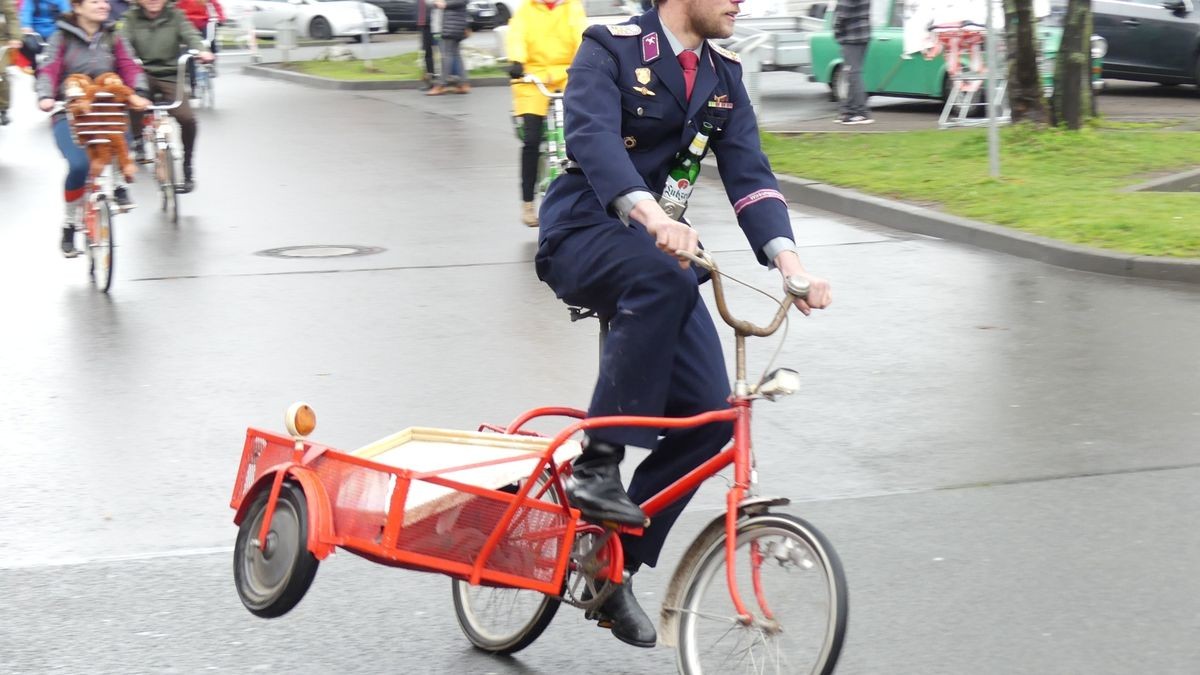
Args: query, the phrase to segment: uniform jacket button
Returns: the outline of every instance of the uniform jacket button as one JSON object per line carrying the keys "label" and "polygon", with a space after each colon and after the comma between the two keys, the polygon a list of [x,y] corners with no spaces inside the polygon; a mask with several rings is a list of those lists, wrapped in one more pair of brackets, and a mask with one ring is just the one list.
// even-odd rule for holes
{"label": "uniform jacket button", "polygon": [[640,106],[636,109],[636,114],[639,116],[643,116],[644,112],[644,108]]}

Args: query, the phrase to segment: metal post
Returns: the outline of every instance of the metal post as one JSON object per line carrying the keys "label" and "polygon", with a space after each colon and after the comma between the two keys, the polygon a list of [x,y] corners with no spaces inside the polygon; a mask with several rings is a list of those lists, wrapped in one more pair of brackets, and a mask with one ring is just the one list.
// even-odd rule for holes
{"label": "metal post", "polygon": [[359,8],[363,23],[363,59],[365,69],[369,71],[374,67],[370,56],[370,32],[369,21],[367,13],[367,2],[359,2]]}
{"label": "metal post", "polygon": [[998,98],[995,83],[995,74],[997,69],[996,34],[994,23],[994,0],[987,0],[986,39],[987,76],[986,80],[988,124],[989,169],[991,178],[1000,178],[1000,172],[998,113],[1000,102]]}

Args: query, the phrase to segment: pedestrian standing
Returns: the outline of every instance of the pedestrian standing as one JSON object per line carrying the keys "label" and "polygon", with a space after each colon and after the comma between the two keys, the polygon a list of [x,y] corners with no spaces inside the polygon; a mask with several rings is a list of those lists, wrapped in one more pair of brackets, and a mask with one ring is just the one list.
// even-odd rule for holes
{"label": "pedestrian standing", "polygon": [[466,4],[468,0],[433,0],[434,7],[442,10],[440,37],[442,52],[441,76],[438,81],[426,94],[432,96],[450,93],[467,94],[471,90],[467,79],[461,54],[461,42],[465,39],[469,26]]}
{"label": "pedestrian standing", "polygon": [[[507,50],[511,63],[510,74],[513,79],[519,79],[527,73],[538,77],[549,90],[562,91],[566,86],[568,69],[582,40],[582,34],[588,23],[582,3],[578,0],[530,0],[521,5],[511,18],[507,40]],[[522,221],[528,227],[538,227],[538,221],[533,202],[545,119],[549,111],[550,100],[531,83],[513,84],[513,114],[520,119],[523,132],[523,144],[520,161],[521,171]]]}
{"label": "pedestrian standing", "polygon": [[862,75],[862,71],[871,34],[870,13],[870,0],[839,0],[835,9],[834,36],[841,49],[843,60],[841,72],[848,86],[847,94],[840,102],[840,114],[837,122],[843,124],[869,124],[874,122],[867,105],[867,96]]}
{"label": "pedestrian standing", "polygon": [[434,58],[434,51],[436,43],[433,32],[428,0],[417,0],[417,24],[421,31],[422,48],[424,59],[424,70],[422,90],[426,91],[432,88],[437,80],[437,73]]}

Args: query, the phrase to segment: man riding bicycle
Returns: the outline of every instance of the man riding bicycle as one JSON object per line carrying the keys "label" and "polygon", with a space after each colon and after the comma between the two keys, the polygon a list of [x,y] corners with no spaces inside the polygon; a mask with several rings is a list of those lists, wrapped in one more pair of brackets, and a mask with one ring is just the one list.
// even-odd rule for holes
{"label": "man riding bicycle", "polygon": [[[159,95],[168,100],[176,99],[177,88],[187,84],[177,82],[177,64],[181,46],[198,51],[198,58],[204,62],[211,62],[214,56],[204,45],[199,34],[179,9],[166,6],[166,0],[141,0],[138,7],[128,12],[125,17],[124,33],[141,59],[148,78],[151,93]],[[193,156],[197,132],[197,120],[185,96],[181,105],[169,112],[178,122],[182,131],[184,180],[181,193],[191,192],[194,188]],[[134,115],[133,122],[135,148],[140,150],[142,115]]]}
{"label": "man riding bicycle", "polygon": [[[806,271],[797,256],[787,207],[760,143],[755,115],[742,80],[742,69],[737,56],[706,41],[731,36],[741,0],[660,0],[657,7],[621,25],[589,27],[572,65],[564,102],[567,150],[573,164],[549,188],[541,208],[537,274],[568,304],[588,307],[611,322],[588,415],[682,416],[728,407],[729,381],[718,335],[699,292],[700,275],[676,258],[674,251],[696,252],[699,236],[687,224],[668,216],[653,194],[662,191],[677,154],[686,149],[705,122],[720,130],[710,140],[734,213],[760,263],[809,282],[809,298],[794,303],[804,314],[831,304],[830,284]],[[732,436],[732,424],[720,423],[669,431],[624,426],[589,431],[567,487],[568,500],[589,520],[641,525],[645,516],[637,505],[719,452]],[[617,638],[635,646],[650,647],[657,641],[654,625],[638,605],[628,582],[604,602],[599,612]],[[657,515],[641,537],[622,538],[627,570],[635,573],[641,564],[655,565],[665,538],[690,495]],[[628,444],[653,450],[635,471],[627,494],[622,487],[618,468]]]}
{"label": "man riding bicycle", "polygon": [[[217,0],[176,0],[175,5],[186,17],[196,29],[205,43],[205,48],[215,56],[218,51],[218,44],[215,33],[211,37],[208,33],[209,25],[215,18],[217,25],[224,25],[226,21],[225,11]],[[194,87],[195,79],[195,63],[189,60],[188,67],[188,80]],[[213,76],[216,74],[214,69]]]}

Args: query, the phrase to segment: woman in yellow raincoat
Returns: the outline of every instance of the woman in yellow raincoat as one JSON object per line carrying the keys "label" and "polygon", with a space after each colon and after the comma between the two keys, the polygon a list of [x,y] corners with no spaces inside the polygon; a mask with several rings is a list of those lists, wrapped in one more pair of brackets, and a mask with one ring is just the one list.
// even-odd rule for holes
{"label": "woman in yellow raincoat", "polygon": [[[582,33],[588,24],[581,0],[526,0],[516,11],[508,25],[507,50],[511,65],[510,73],[515,80],[529,73],[540,79],[548,89],[560,91],[566,87],[567,71],[582,41]],[[533,203],[545,117],[549,109],[549,99],[541,94],[534,83],[513,84],[513,112],[523,126],[524,144],[521,153],[522,220],[527,226],[535,227],[539,224]]]}

